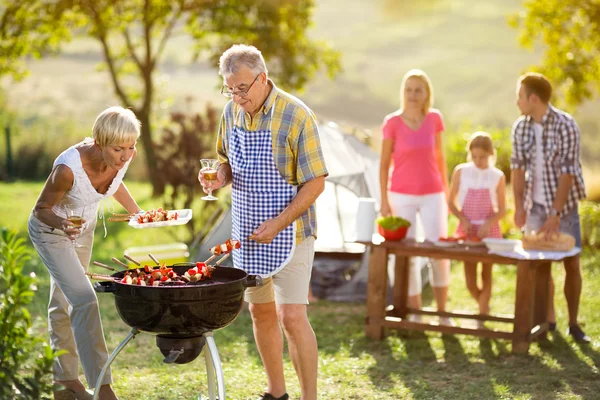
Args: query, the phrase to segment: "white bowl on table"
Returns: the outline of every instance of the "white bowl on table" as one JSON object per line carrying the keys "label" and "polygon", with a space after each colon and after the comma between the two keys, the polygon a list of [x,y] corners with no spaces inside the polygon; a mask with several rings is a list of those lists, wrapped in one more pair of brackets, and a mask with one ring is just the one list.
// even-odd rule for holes
{"label": "white bowl on table", "polygon": [[483,241],[488,249],[489,250],[494,252],[503,253],[510,253],[522,249],[522,244],[521,240],[515,239],[491,238],[485,238],[481,241]]}

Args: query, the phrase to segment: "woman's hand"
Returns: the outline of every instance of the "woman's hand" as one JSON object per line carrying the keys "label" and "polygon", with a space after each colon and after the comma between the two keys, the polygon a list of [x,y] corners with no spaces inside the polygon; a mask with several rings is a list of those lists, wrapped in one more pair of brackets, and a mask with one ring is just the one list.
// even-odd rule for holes
{"label": "woman's hand", "polygon": [[383,217],[387,217],[392,215],[392,212],[390,207],[387,201],[382,201],[381,208],[381,214]]}
{"label": "woman's hand", "polygon": [[[62,219],[60,229],[68,236],[70,240],[75,240],[77,236],[81,233],[81,227],[75,227],[73,223],[70,221],[66,219]],[[86,220],[82,219],[81,224],[82,222],[82,227],[84,223],[85,225]]]}

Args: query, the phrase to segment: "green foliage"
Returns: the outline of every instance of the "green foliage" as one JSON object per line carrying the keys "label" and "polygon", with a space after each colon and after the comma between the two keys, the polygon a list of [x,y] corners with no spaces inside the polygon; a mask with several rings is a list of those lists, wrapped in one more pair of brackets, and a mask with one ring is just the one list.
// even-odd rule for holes
{"label": "green foliage", "polygon": [[[203,158],[215,158],[215,151],[216,135],[218,127],[219,112],[209,104],[206,108],[204,115],[198,113],[190,115],[179,112],[172,113],[170,125],[166,126],[159,142],[155,143],[157,156],[156,161],[158,168],[160,186],[154,194],[163,195],[164,205],[167,209],[191,209],[195,198],[202,190],[197,178],[200,167],[199,160]],[[197,208],[193,211],[194,218],[185,225],[193,238],[198,226],[206,224],[206,216],[218,213],[217,209],[223,201],[218,202],[196,202]],[[221,189],[221,193],[226,191]],[[225,200],[224,196],[221,200]]]}
{"label": "green foliage", "polygon": [[512,16],[509,22],[514,27],[520,29],[520,39],[522,45],[532,48],[539,38],[546,45],[542,63],[536,68],[557,85],[555,93],[557,102],[561,102],[563,96],[567,105],[574,107],[597,95],[600,87],[600,4],[597,0],[527,0],[524,5],[527,12]]}
{"label": "green foliage", "polygon": [[36,0],[19,0],[17,1],[1,1],[2,17],[0,21],[0,75],[9,75],[18,80],[22,79],[27,73],[25,62],[26,57],[40,58],[45,55],[55,53],[59,50],[59,46],[62,41],[70,39],[70,33],[67,27],[55,23],[54,16],[46,11],[47,5],[43,2]]}
{"label": "green foliage", "polygon": [[382,217],[377,218],[376,223],[384,229],[389,230],[396,230],[402,227],[410,227],[411,223],[407,220],[401,217],[397,216],[392,216],[384,217],[380,216]]}
{"label": "green foliage", "polygon": [[[222,1],[218,0],[150,0],[143,2],[136,0],[59,0],[55,1],[33,0],[5,0],[0,24],[0,49],[7,48],[9,57],[0,57],[0,65],[6,64],[5,70],[11,71],[23,68],[18,63],[26,56],[59,50],[61,44],[71,39],[71,35],[88,36],[96,40],[100,46],[113,89],[124,106],[131,108],[142,122],[141,137],[149,179],[157,193],[159,185],[152,133],[152,117],[155,99],[155,75],[167,44],[174,36],[184,32],[194,40],[195,53],[193,58],[206,57],[214,62],[226,48],[235,43],[255,44],[261,49],[273,76],[277,78],[282,87],[301,89],[323,66],[330,76],[340,70],[339,55],[324,43],[311,40],[305,35],[310,24],[314,4],[312,0],[259,1],[251,0]],[[28,44],[33,39],[34,47]]]}
{"label": "green foliage", "polygon": [[583,247],[600,248],[600,204],[595,202],[585,201],[580,204],[579,210],[581,222],[582,242]]}
{"label": "green foliage", "polygon": [[3,228],[0,237],[0,399],[50,399],[49,394],[52,388],[50,374],[55,355],[48,344],[41,339],[34,336],[31,331],[32,323],[30,314],[26,307],[32,300],[36,289],[36,279],[35,274],[23,275],[23,265],[29,257],[23,239]]}

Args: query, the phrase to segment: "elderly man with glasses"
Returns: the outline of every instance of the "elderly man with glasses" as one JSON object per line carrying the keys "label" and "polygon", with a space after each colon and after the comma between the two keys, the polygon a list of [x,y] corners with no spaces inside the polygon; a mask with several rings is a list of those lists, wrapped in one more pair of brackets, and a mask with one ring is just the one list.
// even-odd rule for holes
{"label": "elderly man with glasses", "polygon": [[232,183],[232,237],[242,242],[241,248],[232,254],[235,267],[265,278],[261,287],[247,289],[245,295],[252,316],[254,336],[267,377],[267,390],[260,398],[266,400],[287,399],[283,367],[283,331],[287,340],[290,356],[300,383],[303,400],[317,399],[317,378],[318,360],[317,341],[307,316],[308,293],[314,254],[314,243],[316,236],[316,218],[315,201],[324,189],[324,182],[327,172],[321,147],[315,115],[302,101],[278,88],[268,76],[266,65],[260,51],[253,46],[235,45],[222,54],[219,64],[219,74],[225,79],[221,93],[232,100],[225,107],[221,118],[217,142],[217,151],[220,163],[217,181],[207,182],[200,173],[199,179],[204,188],[216,189]]}

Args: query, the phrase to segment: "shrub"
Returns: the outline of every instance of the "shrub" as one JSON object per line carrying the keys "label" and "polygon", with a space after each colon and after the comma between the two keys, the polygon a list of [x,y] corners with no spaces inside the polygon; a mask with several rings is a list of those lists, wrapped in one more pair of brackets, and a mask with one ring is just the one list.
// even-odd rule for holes
{"label": "shrub", "polygon": [[[156,190],[157,195],[162,196],[165,209],[184,209],[191,208],[196,194],[201,193],[202,189],[197,177],[200,169],[199,160],[203,158],[216,158],[216,136],[219,114],[215,108],[208,104],[204,116],[199,113],[191,114],[186,114],[182,112],[173,112],[170,117],[170,122],[164,129],[159,141],[154,142],[155,147],[159,186]],[[220,202],[201,202],[193,214],[198,216],[211,215],[216,212]],[[198,225],[202,226],[205,221],[201,218],[195,218],[186,225],[192,237],[196,232]]]}
{"label": "shrub", "polygon": [[31,331],[32,325],[30,314],[26,307],[32,300],[36,287],[36,277],[34,273],[26,275],[22,272],[25,261],[29,258],[23,240],[14,233],[2,229],[0,237],[0,399],[50,399],[52,385],[50,372],[56,355],[47,343],[33,335]]}
{"label": "shrub", "polygon": [[600,229],[598,228],[600,225],[600,205],[599,203],[588,201],[581,202],[579,211],[580,213],[582,240],[582,246],[585,247],[600,248]]}

